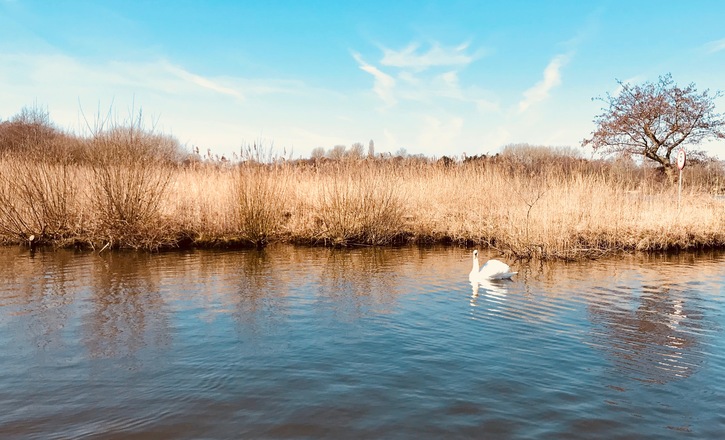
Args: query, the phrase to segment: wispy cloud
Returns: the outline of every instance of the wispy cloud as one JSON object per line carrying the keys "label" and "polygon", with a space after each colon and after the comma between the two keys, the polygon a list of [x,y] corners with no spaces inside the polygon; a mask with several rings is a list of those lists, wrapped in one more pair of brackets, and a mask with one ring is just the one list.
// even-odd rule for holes
{"label": "wispy cloud", "polygon": [[561,84],[561,68],[569,61],[570,54],[559,54],[551,60],[544,70],[542,80],[523,93],[524,98],[519,103],[519,112],[524,112],[533,105],[548,98],[550,91]]}
{"label": "wispy cloud", "polygon": [[704,46],[705,51],[710,54],[718,52],[725,50],[725,39],[719,39],[721,40],[716,40],[708,42]]}
{"label": "wispy cloud", "polygon": [[375,81],[374,83],[373,90],[386,104],[390,105],[395,104],[396,100],[392,93],[396,83],[395,79],[391,76],[383,72],[376,67],[366,62],[362,59],[361,55],[357,53],[353,53],[353,57],[357,62],[361,70],[365,71],[373,76]]}
{"label": "wispy cloud", "polygon": [[[290,108],[301,103],[309,103],[309,96],[338,103],[339,96],[323,89],[313,88],[298,80],[201,75],[179,64],[165,59],[143,60],[119,60],[96,62],[59,53],[9,53],[0,51],[0,83],[7,85],[0,90],[0,118],[5,119],[36,99],[50,110],[54,122],[61,127],[83,133],[86,128],[85,113],[92,119],[92,109],[109,107],[109,112],[123,120],[125,109],[143,108],[156,128],[178,137],[182,143],[212,146],[216,149],[227,148],[227,152],[237,150],[239,139],[256,139],[264,129],[285,146],[299,145],[302,139],[289,134],[288,121],[313,120],[314,116],[281,116],[280,102],[290,103]],[[277,115],[275,119],[264,119],[269,114]]]}
{"label": "wispy cloud", "polygon": [[238,90],[224,86],[213,80],[190,72],[177,66],[166,63],[164,64],[166,71],[179,78],[202,88],[222,94],[240,99],[244,98],[242,94]]}
{"label": "wispy cloud", "polygon": [[373,92],[389,107],[404,101],[433,104],[438,99],[474,104],[476,109],[483,111],[490,111],[497,108],[497,104],[492,103],[486,96],[491,94],[480,88],[460,83],[459,73],[482,55],[483,51],[472,51],[468,42],[454,47],[445,47],[438,43],[433,43],[423,51],[420,44],[414,43],[399,51],[381,47],[383,54],[379,62],[379,67],[370,62],[365,61],[359,53],[351,52],[360,69],[372,75],[374,79]]}
{"label": "wispy cloud", "polygon": [[452,88],[458,88],[459,84],[458,72],[454,71],[444,72],[440,77],[443,82],[443,83]]}
{"label": "wispy cloud", "polygon": [[432,67],[449,66],[466,66],[482,55],[481,53],[475,54],[466,53],[470,43],[465,43],[455,47],[444,47],[437,43],[433,43],[428,50],[420,50],[420,45],[414,42],[403,49],[398,51],[387,48],[383,48],[383,57],[380,62],[382,65],[400,68],[407,68],[418,71],[425,70]]}
{"label": "wispy cloud", "polygon": [[[300,95],[307,89],[300,81],[235,77],[212,77],[199,75],[179,65],[165,60],[133,61],[112,61],[105,63],[89,63],[80,59],[57,53],[45,54],[16,54],[0,53],[0,79],[19,88],[24,87],[40,89],[47,85],[52,88],[51,84],[65,84],[65,89],[72,88],[101,91],[100,95],[112,94],[121,95],[126,93],[137,94],[145,91],[178,96],[197,96],[212,99],[216,97],[229,97],[241,100],[253,97],[279,94]],[[61,94],[62,90],[58,90],[54,95]]]}

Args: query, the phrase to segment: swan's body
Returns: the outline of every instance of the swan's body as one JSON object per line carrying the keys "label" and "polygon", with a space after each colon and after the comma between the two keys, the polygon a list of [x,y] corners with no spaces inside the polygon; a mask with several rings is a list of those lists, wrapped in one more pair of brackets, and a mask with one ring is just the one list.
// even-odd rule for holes
{"label": "swan's body", "polygon": [[469,281],[474,282],[489,280],[509,279],[518,272],[512,272],[510,268],[507,264],[495,259],[487,261],[481,268],[478,258],[478,251],[474,249],[473,254],[472,269],[469,275]]}

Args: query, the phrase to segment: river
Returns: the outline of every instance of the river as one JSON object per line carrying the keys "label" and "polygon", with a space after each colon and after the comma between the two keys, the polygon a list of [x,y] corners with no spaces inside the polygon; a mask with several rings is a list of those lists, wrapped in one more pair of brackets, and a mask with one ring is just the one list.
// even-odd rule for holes
{"label": "river", "polygon": [[709,252],[672,255],[632,255],[573,263],[508,262],[519,272],[512,281],[473,286],[468,281],[471,250],[452,247],[369,248],[342,250],[276,245],[262,251],[195,251],[154,254],[116,252],[30,251],[19,248],[0,248],[0,438],[348,438],[590,438],[723,438],[725,424],[725,253]]}

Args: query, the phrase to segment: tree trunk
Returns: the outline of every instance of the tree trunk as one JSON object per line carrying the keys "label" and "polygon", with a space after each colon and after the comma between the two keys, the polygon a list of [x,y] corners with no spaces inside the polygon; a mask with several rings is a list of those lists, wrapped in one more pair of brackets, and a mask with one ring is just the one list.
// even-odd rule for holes
{"label": "tree trunk", "polygon": [[677,182],[678,178],[678,173],[679,171],[676,166],[675,166],[671,163],[667,163],[663,165],[663,172],[667,178],[670,182]]}

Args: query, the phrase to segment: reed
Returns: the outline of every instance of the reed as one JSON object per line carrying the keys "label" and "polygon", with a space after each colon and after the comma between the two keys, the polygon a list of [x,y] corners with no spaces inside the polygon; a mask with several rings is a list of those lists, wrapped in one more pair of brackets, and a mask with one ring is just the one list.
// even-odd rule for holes
{"label": "reed", "polygon": [[400,240],[407,234],[403,219],[404,214],[403,193],[400,180],[397,176],[384,168],[360,161],[350,161],[330,169],[322,176],[318,176],[317,184],[319,188],[315,198],[307,201],[311,206],[310,211],[315,213],[315,229],[308,240],[316,243],[320,242],[334,246],[361,245],[386,245]]}
{"label": "reed", "polygon": [[409,242],[439,242],[495,248],[515,258],[583,258],[621,251],[656,251],[725,246],[725,204],[721,198],[725,173],[721,164],[713,161],[694,162],[685,169],[683,203],[678,210],[676,186],[658,171],[627,161],[588,161],[570,152],[507,147],[500,156],[470,158],[464,162],[429,160],[421,157],[377,158],[349,155],[336,159],[292,161],[269,154],[269,150],[254,144],[237,164],[208,160],[180,161],[175,142],[133,122],[96,130],[86,139],[41,130],[45,137],[20,136],[13,125],[13,148],[0,149],[0,242],[23,243],[33,234],[55,247],[72,245],[155,250],[179,246],[262,246],[275,241],[331,246],[386,245]]}
{"label": "reed", "polygon": [[235,206],[239,237],[244,242],[250,243],[258,248],[264,247],[272,240],[278,239],[282,232],[282,228],[288,218],[288,214],[285,211],[285,206],[289,198],[288,189],[288,182],[290,178],[290,171],[274,164],[266,165],[255,162],[246,162],[239,166],[234,174],[235,196]]}
{"label": "reed", "polygon": [[173,176],[167,188],[167,196],[163,199],[159,209],[162,216],[170,221],[168,228],[178,235],[180,245],[192,245],[206,247],[225,246],[237,242],[236,233],[239,225],[235,208],[234,170],[230,168],[213,166],[203,163],[195,163],[190,166],[178,166],[173,169]]}

